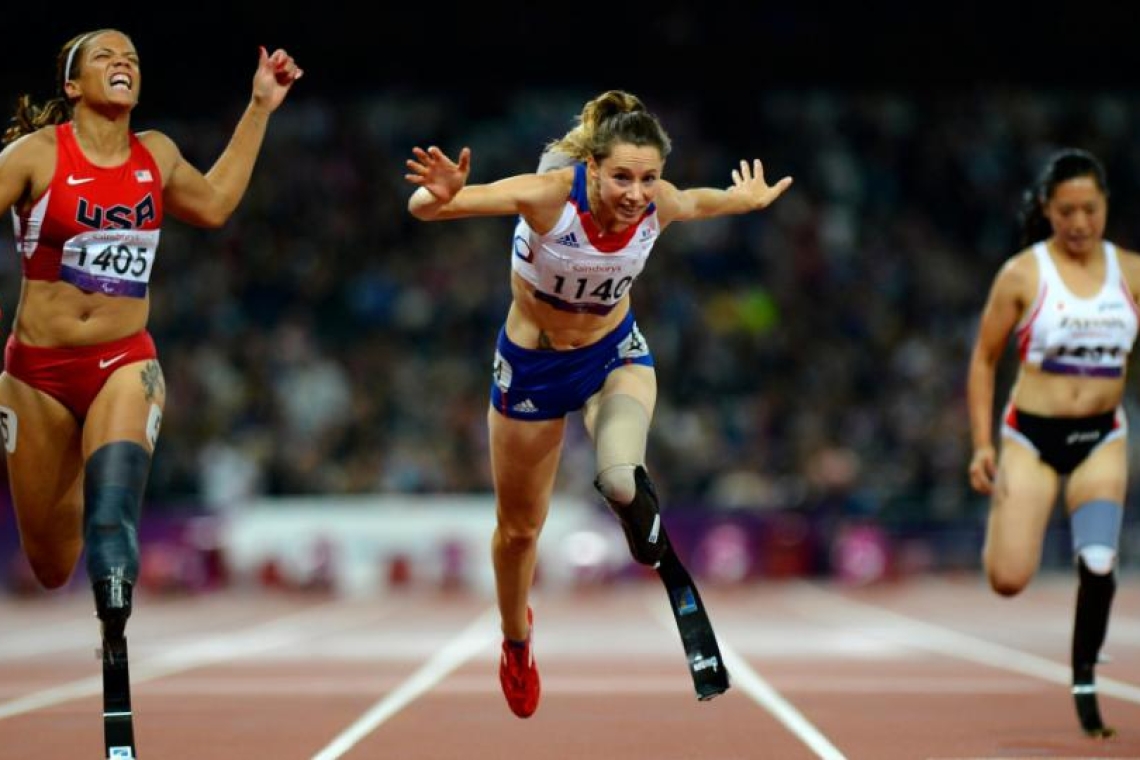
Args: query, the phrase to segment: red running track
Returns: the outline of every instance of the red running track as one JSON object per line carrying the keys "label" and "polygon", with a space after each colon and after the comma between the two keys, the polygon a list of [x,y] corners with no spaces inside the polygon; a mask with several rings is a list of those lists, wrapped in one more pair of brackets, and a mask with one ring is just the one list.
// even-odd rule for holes
{"label": "red running track", "polygon": [[[663,591],[656,579],[588,591],[535,593],[535,647],[545,689],[538,714],[526,721],[509,714],[496,677],[499,635],[492,600],[479,594],[400,592],[362,600],[233,591],[181,598],[140,595],[129,631],[137,741],[141,760],[495,759],[706,760],[1076,758],[1140,758],[1140,577],[1123,576],[1100,676],[1103,713],[1121,734],[1111,741],[1087,739],[1078,730],[1066,681],[1074,581],[1068,576],[1043,576],[1015,600],[995,597],[977,577],[922,579],[859,589],[797,581],[702,589],[733,677],[733,689],[709,703],[696,701]],[[68,593],[17,599],[0,597],[0,759],[94,760],[102,754],[97,626],[84,593]]]}

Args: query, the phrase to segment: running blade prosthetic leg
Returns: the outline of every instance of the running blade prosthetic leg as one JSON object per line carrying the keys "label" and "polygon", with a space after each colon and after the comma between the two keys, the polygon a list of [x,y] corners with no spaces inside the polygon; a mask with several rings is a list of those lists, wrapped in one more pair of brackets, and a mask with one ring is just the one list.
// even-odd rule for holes
{"label": "running blade prosthetic leg", "polygon": [[729,678],[712,625],[695,583],[676,555],[671,544],[656,569],[666,589],[671,607],[682,641],[690,672],[698,699],[702,701],[709,700],[725,692],[730,687]]}
{"label": "running blade prosthetic leg", "polygon": [[131,584],[118,575],[98,582],[94,585],[97,609],[102,625],[103,711],[105,757],[111,760],[134,760],[138,757],[134,741],[127,645],[125,634],[125,622],[130,613],[132,589]]}
{"label": "running blade prosthetic leg", "polygon": [[1102,647],[1106,637],[1110,609],[1116,586],[1114,573],[1099,575],[1089,570],[1083,559],[1077,559],[1079,581],[1072,644],[1072,693],[1079,722],[1086,736],[1097,738],[1110,738],[1116,734],[1115,729],[1105,724],[1100,713],[1095,675],[1095,667],[1100,658]]}
{"label": "running blade prosthetic leg", "polygon": [[[654,568],[665,586],[670,604],[680,635],[698,698],[703,701],[717,696],[729,688],[728,676],[710,620],[695,584],[676,554],[675,548],[669,540],[661,520],[656,490],[644,467],[638,464],[634,471],[636,493],[630,504],[618,504],[606,499],[608,505],[619,520],[634,560],[643,565]],[[600,481],[595,481],[595,487],[606,496]]]}
{"label": "running blade prosthetic leg", "polygon": [[103,445],[88,457],[84,471],[84,504],[83,523],[87,573],[92,582],[96,611],[101,626],[104,705],[104,732],[106,757],[116,760],[136,758],[130,691],[127,642],[125,631],[132,609],[133,586],[139,571],[138,527],[142,500],[150,464],[150,452],[141,444],[130,441],[116,441]]}

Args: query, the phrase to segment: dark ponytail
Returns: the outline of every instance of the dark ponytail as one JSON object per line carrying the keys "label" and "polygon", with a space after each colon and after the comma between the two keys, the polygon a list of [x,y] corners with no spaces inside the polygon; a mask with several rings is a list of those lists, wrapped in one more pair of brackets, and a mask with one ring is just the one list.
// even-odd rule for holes
{"label": "dark ponytail", "polygon": [[0,145],[6,145],[45,126],[64,123],[71,118],[73,104],[64,91],[64,83],[78,76],[80,70],[83,50],[89,41],[100,33],[117,31],[108,27],[76,35],[63,45],[57,56],[56,70],[57,95],[41,104],[35,102],[30,94],[24,93],[17,98],[15,110],[0,140]]}

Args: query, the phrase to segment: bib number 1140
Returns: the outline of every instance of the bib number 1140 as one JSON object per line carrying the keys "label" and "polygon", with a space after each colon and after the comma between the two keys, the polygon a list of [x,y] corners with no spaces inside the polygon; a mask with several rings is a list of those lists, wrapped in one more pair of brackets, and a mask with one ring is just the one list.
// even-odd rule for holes
{"label": "bib number 1140", "polygon": [[586,297],[602,301],[618,300],[623,296],[633,282],[633,278],[628,276],[620,278],[615,282],[614,278],[608,278],[594,285],[586,278],[576,278],[568,283],[566,278],[560,275],[554,275],[554,294],[571,299],[580,300]]}

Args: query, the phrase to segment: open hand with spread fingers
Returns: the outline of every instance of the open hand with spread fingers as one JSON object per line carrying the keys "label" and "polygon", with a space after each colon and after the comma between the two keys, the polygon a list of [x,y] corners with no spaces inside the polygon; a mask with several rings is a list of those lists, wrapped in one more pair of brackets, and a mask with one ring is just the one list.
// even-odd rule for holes
{"label": "open hand with spread fingers", "polygon": [[742,193],[749,198],[755,210],[764,209],[780,196],[794,182],[791,176],[785,176],[774,185],[768,185],[765,179],[761,159],[754,159],[751,164],[745,160],[741,160],[739,169],[733,169],[732,174],[733,185],[727,190],[732,193]]}
{"label": "open hand with spread fingers", "polygon": [[435,145],[426,150],[414,146],[412,151],[415,158],[405,161],[409,172],[405,177],[408,182],[424,188],[442,203],[448,202],[465,186],[470,169],[470,149],[466,147],[461,150],[458,161],[454,161]]}

